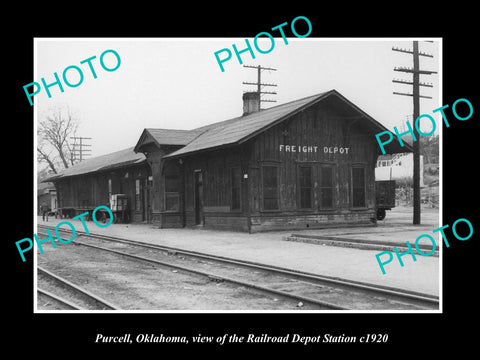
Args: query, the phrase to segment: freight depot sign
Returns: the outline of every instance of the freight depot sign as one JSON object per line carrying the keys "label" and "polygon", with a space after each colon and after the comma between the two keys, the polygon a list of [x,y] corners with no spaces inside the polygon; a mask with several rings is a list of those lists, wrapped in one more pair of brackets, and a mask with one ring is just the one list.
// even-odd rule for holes
{"label": "freight depot sign", "polygon": [[315,153],[320,152],[332,154],[349,154],[350,147],[328,146],[324,146],[298,145],[293,145],[279,144],[279,152],[307,153]]}

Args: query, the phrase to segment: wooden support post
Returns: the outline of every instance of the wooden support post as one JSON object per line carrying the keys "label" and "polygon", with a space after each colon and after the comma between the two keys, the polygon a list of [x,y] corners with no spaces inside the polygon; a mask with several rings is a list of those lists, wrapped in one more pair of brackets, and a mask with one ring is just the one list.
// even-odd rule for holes
{"label": "wooden support post", "polygon": [[413,106],[413,119],[414,123],[412,125],[414,131],[414,135],[416,139],[413,143],[413,216],[413,224],[416,225],[420,224],[421,220],[420,197],[420,137],[415,124],[416,119],[419,117],[420,99],[419,88],[419,62],[418,41],[414,41],[413,44]]}
{"label": "wooden support post", "polygon": [[392,50],[413,55],[413,69],[404,67],[395,67],[394,70],[401,72],[412,73],[413,77],[413,82],[394,79],[393,82],[403,84],[412,85],[413,89],[413,94],[408,93],[394,92],[393,93],[398,95],[413,96],[413,123],[412,125],[414,138],[413,147],[413,224],[416,225],[420,224],[421,220],[421,209],[420,205],[421,201],[420,186],[420,137],[415,123],[420,114],[420,98],[430,98],[432,97],[420,95],[420,86],[432,87],[432,85],[423,83],[420,82],[420,74],[427,75],[435,74],[435,71],[424,70],[420,70],[419,63],[419,56],[433,57],[433,55],[419,52],[418,41],[413,41],[413,51],[393,47]]}

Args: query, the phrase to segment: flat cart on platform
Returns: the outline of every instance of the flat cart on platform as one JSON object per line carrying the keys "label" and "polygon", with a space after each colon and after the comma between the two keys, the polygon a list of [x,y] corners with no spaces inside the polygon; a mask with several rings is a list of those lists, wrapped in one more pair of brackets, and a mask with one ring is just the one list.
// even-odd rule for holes
{"label": "flat cart on platform", "polygon": [[75,217],[88,211],[88,215],[87,220],[91,220],[91,215],[94,209],[95,208],[93,208],[89,206],[73,207],[67,206],[68,207],[64,207],[58,208],[55,214],[55,218],[59,217],[60,218],[70,218],[70,219]]}
{"label": "flat cart on platform", "polygon": [[[110,209],[113,215],[113,223],[130,223],[130,215],[128,205],[128,200],[127,195],[123,194],[112,194],[110,200]],[[105,224],[110,215],[107,211],[103,209],[99,209],[99,211],[102,211],[102,220]]]}
{"label": "flat cart on platform", "polygon": [[97,209],[95,213],[95,217],[98,222],[106,223],[110,221],[110,212],[113,214],[113,223],[130,223],[130,214],[128,206],[128,200],[126,194],[112,194],[110,198],[109,211],[104,208],[96,206],[68,207],[63,207],[58,209],[58,215],[62,218],[73,218],[83,213],[87,212],[86,220],[92,220],[94,210]]}

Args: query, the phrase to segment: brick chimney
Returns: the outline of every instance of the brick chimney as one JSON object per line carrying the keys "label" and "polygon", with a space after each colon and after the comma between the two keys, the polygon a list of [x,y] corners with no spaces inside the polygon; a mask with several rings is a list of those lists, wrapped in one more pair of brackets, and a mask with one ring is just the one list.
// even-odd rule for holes
{"label": "brick chimney", "polygon": [[243,116],[256,112],[260,111],[260,94],[257,92],[247,92],[242,95],[243,102]]}

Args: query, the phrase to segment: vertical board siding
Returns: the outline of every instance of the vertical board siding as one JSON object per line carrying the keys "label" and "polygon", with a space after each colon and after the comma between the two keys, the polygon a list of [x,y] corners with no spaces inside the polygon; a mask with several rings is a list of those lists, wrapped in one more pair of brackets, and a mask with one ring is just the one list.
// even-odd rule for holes
{"label": "vertical board siding", "polygon": [[143,164],[141,165],[128,167],[109,172],[101,172],[76,176],[63,179],[56,181],[56,187],[59,200],[59,208],[69,208],[76,209],[74,213],[82,213],[82,209],[93,208],[101,205],[110,206],[108,194],[108,180],[112,179],[112,194],[121,193],[127,195],[128,202],[132,221],[141,221],[141,216],[136,216],[134,208],[135,194],[135,178],[146,179],[150,173],[149,165]]}
{"label": "vertical board siding", "polygon": [[[262,226],[261,218],[267,219],[282,218],[276,223],[265,224],[265,229],[288,227],[295,227],[296,223],[307,221],[311,223],[371,222],[372,210],[375,206],[374,191],[374,160],[377,154],[373,135],[367,132],[361,121],[341,115],[336,109],[326,103],[317,105],[300,112],[256,137],[250,143],[251,149],[249,161],[249,182],[252,223]],[[262,211],[262,165],[278,165],[280,194],[278,211]],[[348,215],[354,210],[357,214],[360,209],[352,209],[351,188],[351,169],[353,165],[365,166],[365,207],[366,215]],[[298,182],[298,164],[309,164],[313,167],[314,179],[313,183],[312,210],[300,209]],[[319,194],[321,165],[332,166],[334,186],[333,209],[321,209]],[[317,146],[316,152],[299,152],[298,146]],[[307,219],[306,214],[330,214],[324,219]],[[344,147],[344,154],[328,152],[335,147]],[[295,151],[286,151],[286,145],[295,147]],[[279,213],[289,215],[281,217]],[[282,144],[284,151],[279,151]],[[281,225],[281,221],[288,224]],[[348,155],[345,149],[348,148]]]}
{"label": "vertical board siding", "polygon": [[232,209],[230,168],[235,167],[240,167],[240,175],[247,171],[242,168],[241,153],[241,149],[238,147],[225,150],[214,151],[206,153],[193,155],[184,159],[184,167],[183,167],[185,182],[184,192],[185,200],[185,208],[184,213],[186,226],[193,226],[195,223],[195,171],[199,169],[202,173],[203,185],[203,209],[204,223],[205,227],[219,228],[248,231],[247,218],[245,214],[244,202],[245,196],[245,186],[240,186],[240,198],[241,204],[240,209]]}
{"label": "vertical board siding", "polygon": [[[325,226],[331,224],[372,224],[375,203],[374,196],[374,162],[376,158],[376,149],[372,134],[368,133],[363,122],[355,118],[343,115],[329,103],[322,103],[303,110],[253,138],[242,145],[190,155],[183,159],[185,205],[184,213],[187,227],[195,223],[195,170],[201,170],[203,178],[204,227],[257,231],[310,226]],[[267,211],[263,210],[262,166],[275,166],[278,170],[278,209]],[[299,201],[298,168],[300,164],[312,167],[312,209],[301,209]],[[365,170],[365,208],[352,208],[352,166],[362,166]],[[333,208],[325,208],[321,207],[320,186],[321,171],[324,166],[332,167],[333,189]],[[231,210],[231,187],[230,168],[239,166],[242,178],[241,195],[241,210]],[[348,148],[348,155],[344,149],[344,154],[328,152],[335,147]],[[311,147],[311,152],[299,151],[299,147],[303,150],[304,146]],[[247,174],[248,178],[244,179],[242,174]],[[287,144],[291,151],[286,151]],[[295,152],[290,148],[295,145]],[[283,151],[279,150],[283,144]]]}

